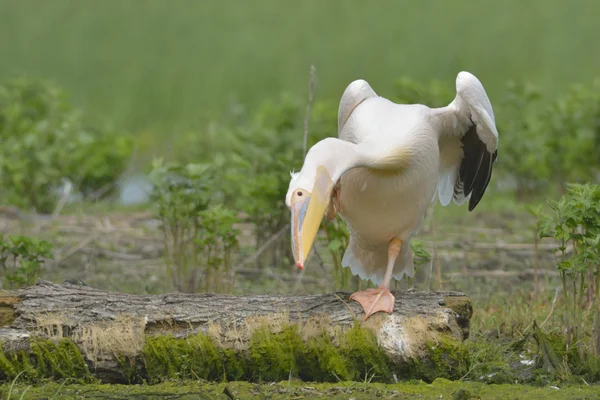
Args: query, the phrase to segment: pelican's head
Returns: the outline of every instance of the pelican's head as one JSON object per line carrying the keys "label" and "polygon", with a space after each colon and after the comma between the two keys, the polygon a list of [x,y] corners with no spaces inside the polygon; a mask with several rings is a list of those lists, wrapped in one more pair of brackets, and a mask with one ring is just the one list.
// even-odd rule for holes
{"label": "pelican's head", "polygon": [[307,155],[301,171],[297,173],[291,173],[291,178],[286,198],[286,204],[291,212],[291,237],[293,254],[297,266],[302,269],[314,243],[322,220],[331,200],[331,195],[334,185],[344,169],[339,161],[345,159],[339,151],[338,139],[324,139],[311,148]]}
{"label": "pelican's head", "polygon": [[311,183],[308,179],[303,179],[302,173],[292,174],[290,185],[286,198],[286,203],[291,211],[291,230],[292,248],[296,264],[300,269],[304,269],[304,264],[308,256],[316,238],[320,224],[329,205],[332,191],[334,183],[328,170],[324,166],[319,165]]}

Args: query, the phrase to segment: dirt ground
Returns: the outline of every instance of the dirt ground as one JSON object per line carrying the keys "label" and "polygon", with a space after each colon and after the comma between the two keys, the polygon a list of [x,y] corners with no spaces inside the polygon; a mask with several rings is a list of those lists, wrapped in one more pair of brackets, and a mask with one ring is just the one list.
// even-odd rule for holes
{"label": "dirt ground", "polygon": [[[59,282],[66,280],[79,280],[90,286],[129,293],[160,293],[175,290],[167,276],[163,254],[164,245],[158,222],[150,212],[117,212],[86,215],[69,215],[53,217],[24,217],[14,213],[0,212],[0,233],[33,235],[50,241],[54,246],[54,260],[47,261],[42,275],[43,279]],[[491,286],[496,293],[504,291],[508,294],[516,287],[522,288],[531,287],[537,262],[540,282],[556,279],[556,272],[552,267],[554,243],[542,241],[536,254],[530,221],[513,215],[483,214],[467,214],[459,221],[429,217],[416,239],[421,240],[432,256],[432,261],[420,267],[412,284],[423,289],[463,290],[474,299],[489,296]],[[290,286],[294,293],[314,293],[334,290],[332,279],[333,273],[327,250],[321,246],[317,249],[323,260],[322,264],[314,257],[303,273],[290,263],[282,265],[269,265],[268,257],[259,258],[256,262],[245,262],[252,256],[253,228],[251,224],[241,224],[240,251],[234,263],[232,278],[235,293],[290,292]],[[272,246],[288,246],[289,238],[286,232],[273,241]],[[410,282],[400,282],[398,288],[406,287]]]}

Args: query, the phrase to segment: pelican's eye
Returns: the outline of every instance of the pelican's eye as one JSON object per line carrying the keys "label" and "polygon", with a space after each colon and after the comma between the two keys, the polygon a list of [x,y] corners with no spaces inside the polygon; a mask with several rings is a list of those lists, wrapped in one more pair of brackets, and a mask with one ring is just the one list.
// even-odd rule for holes
{"label": "pelican's eye", "polygon": [[297,189],[293,192],[291,200],[291,204],[293,204],[300,201],[307,201],[304,199],[307,199],[310,195],[310,193],[304,189]]}

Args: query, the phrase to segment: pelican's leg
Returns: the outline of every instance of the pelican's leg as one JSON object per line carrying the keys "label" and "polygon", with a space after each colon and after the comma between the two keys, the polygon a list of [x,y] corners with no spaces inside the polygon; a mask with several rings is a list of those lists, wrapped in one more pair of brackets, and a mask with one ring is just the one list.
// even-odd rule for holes
{"label": "pelican's leg", "polygon": [[388,263],[383,281],[377,289],[370,288],[364,291],[357,292],[351,295],[350,299],[359,302],[363,307],[365,314],[365,321],[373,314],[379,311],[382,311],[391,314],[393,311],[395,299],[389,290],[389,287],[395,262],[399,254],[402,245],[402,241],[398,239],[392,239],[389,244],[388,251]]}

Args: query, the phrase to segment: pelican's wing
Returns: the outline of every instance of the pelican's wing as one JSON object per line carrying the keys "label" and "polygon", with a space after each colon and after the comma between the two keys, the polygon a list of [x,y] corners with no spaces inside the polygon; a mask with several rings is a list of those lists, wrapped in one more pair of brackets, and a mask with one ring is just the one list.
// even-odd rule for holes
{"label": "pelican's wing", "polygon": [[350,83],[345,90],[341,98],[338,111],[338,138],[356,143],[356,139],[352,137],[342,137],[343,128],[350,116],[357,106],[367,99],[373,97],[379,97],[365,80],[359,79],[361,80],[356,80]]}
{"label": "pelican's wing", "polygon": [[459,205],[469,198],[469,211],[473,210],[481,199],[488,185],[492,172],[492,167],[497,157],[498,137],[493,110],[485,90],[479,80],[469,72],[460,72],[456,80],[456,97],[448,106],[432,110],[432,121],[438,130],[439,134],[440,162],[440,174],[437,187],[438,196],[442,205],[448,205],[452,199]]}

